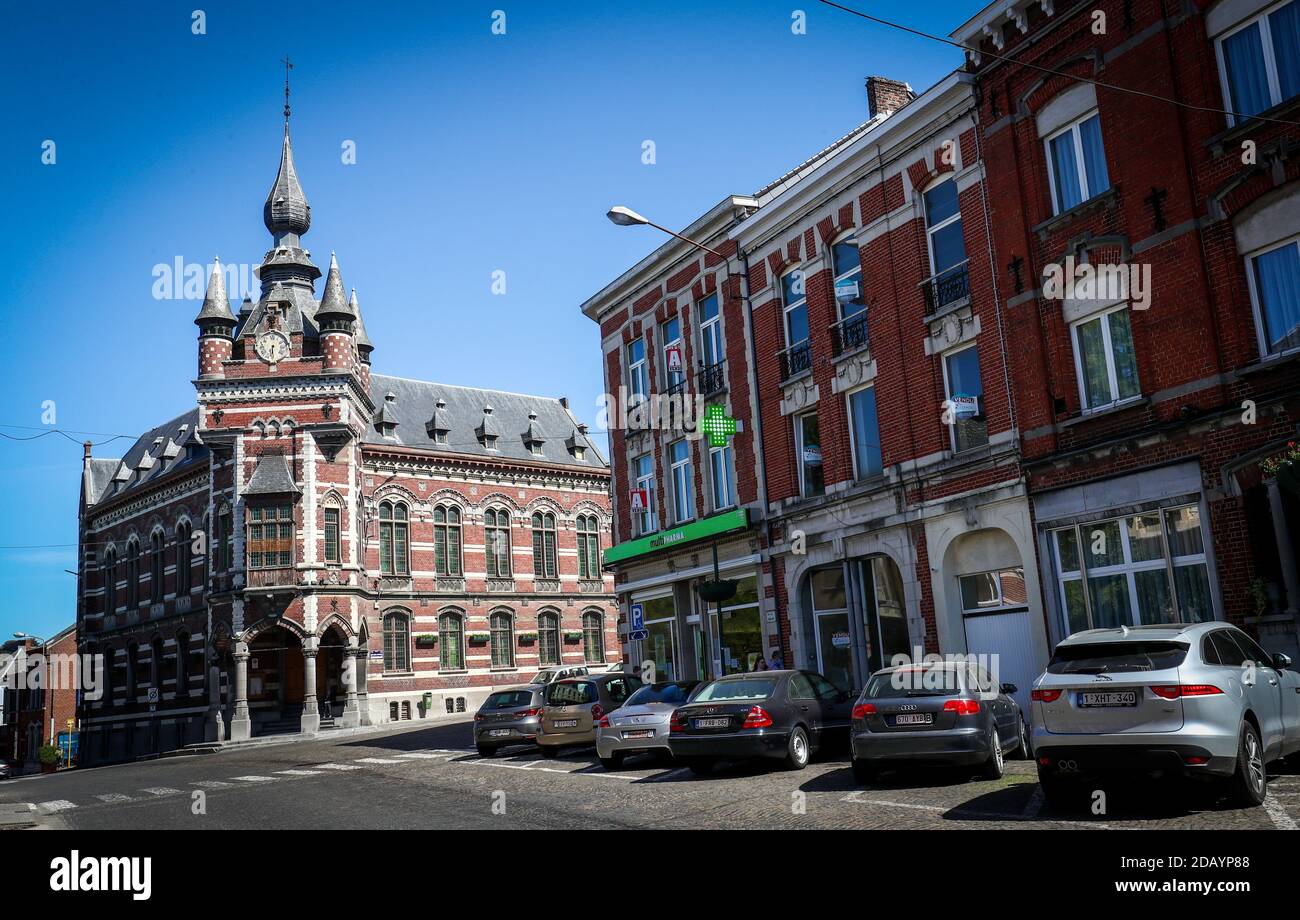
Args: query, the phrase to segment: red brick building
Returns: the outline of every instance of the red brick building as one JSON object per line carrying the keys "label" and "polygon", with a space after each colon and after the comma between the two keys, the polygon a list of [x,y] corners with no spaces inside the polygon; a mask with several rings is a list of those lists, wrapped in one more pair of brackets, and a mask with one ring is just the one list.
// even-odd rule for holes
{"label": "red brick building", "polygon": [[[980,136],[990,188],[997,289],[1005,302],[1009,368],[1033,507],[1039,559],[1052,639],[1092,626],[1219,618],[1247,624],[1269,647],[1296,653],[1300,499],[1260,466],[1296,438],[1300,417],[1300,32],[1300,4],[1292,0],[1226,0],[1181,4],[1146,2],[1021,2],[991,4],[952,35],[980,52],[967,56],[979,89]],[[1109,285],[1063,291],[1056,282],[1085,262],[1091,272],[1112,266]]]}
{"label": "red brick building", "polygon": [[86,457],[82,492],[79,624],[84,649],[107,659],[107,693],[83,708],[82,762],[121,760],[197,742],[472,711],[493,687],[523,683],[545,665],[617,663],[617,612],[599,556],[611,539],[608,466],[565,400],[454,386],[371,373],[373,352],[355,292],[348,298],[333,256],[319,301],[314,286],[321,273],[301,243],[312,217],[296,173],[286,122],[280,167],[262,214],[274,241],[259,269],[261,296],[232,312],[218,262],[199,312],[197,407],[141,437],[119,460]]}
{"label": "red brick building", "polygon": [[68,761],[69,741],[76,737],[80,674],[75,658],[79,651],[75,626],[70,626],[41,642],[31,639],[13,640],[0,645],[0,695],[4,696],[0,710],[0,759],[10,763],[23,772],[35,772],[41,769],[39,750],[46,745],[56,745],[64,752],[60,762]]}

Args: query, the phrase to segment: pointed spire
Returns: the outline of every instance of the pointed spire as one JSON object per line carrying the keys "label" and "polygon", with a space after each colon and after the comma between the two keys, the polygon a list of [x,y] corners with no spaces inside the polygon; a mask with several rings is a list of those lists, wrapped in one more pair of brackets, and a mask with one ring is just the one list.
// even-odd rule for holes
{"label": "pointed spire", "polygon": [[374,347],[368,336],[360,309],[355,289],[353,288],[350,295],[349,307],[354,315],[356,323],[354,333],[355,337],[354,341],[362,360],[368,364],[370,360],[370,355]]}
{"label": "pointed spire", "polygon": [[275,238],[277,245],[287,236],[292,236],[291,245],[297,245],[297,237],[307,232],[311,224],[310,208],[297,176],[293,158],[288,122],[286,118],[281,158],[278,174],[264,204],[264,223]]}
{"label": "pointed spire", "polygon": [[219,258],[214,258],[214,264],[209,279],[205,298],[200,311],[195,320],[196,324],[205,327],[227,325],[233,327],[237,321],[232,313],[227,295],[223,270]]}
{"label": "pointed spire", "polygon": [[332,326],[347,325],[347,331],[351,331],[351,325],[356,319],[356,315],[345,299],[344,289],[336,256],[331,252],[331,258],[321,302],[315,314],[317,322],[323,330]]}

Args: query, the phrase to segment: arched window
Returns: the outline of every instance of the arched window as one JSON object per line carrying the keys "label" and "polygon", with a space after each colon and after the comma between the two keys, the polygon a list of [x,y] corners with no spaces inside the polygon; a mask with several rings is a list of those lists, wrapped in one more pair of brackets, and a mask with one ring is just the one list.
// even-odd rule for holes
{"label": "arched window", "polygon": [[409,638],[409,616],[403,612],[391,612],[386,614],[383,619],[384,653],[384,671],[410,671]]}
{"label": "arched window", "polygon": [[103,612],[112,614],[117,608],[117,586],[118,574],[116,549],[110,545],[104,555],[104,559],[102,564],[104,573],[103,579],[104,595]]}
{"label": "arched window", "polygon": [[128,611],[134,610],[138,607],[139,599],[139,559],[140,551],[138,542],[133,536],[128,542],[126,564],[126,574],[127,578],[126,591],[126,603]]}
{"label": "arched window", "polygon": [[[110,648],[106,649],[92,646],[87,648],[86,653],[91,655],[92,667],[101,672],[101,678],[100,693],[98,699],[93,701],[96,708],[111,707],[114,682],[113,678],[114,650]],[[96,656],[103,656],[102,665],[96,660]]]}
{"label": "arched window", "polygon": [[555,516],[549,512],[537,512],[532,515],[534,570],[535,577],[555,578],[557,573]]}
{"label": "arched window", "polygon": [[456,613],[445,613],[439,619],[439,653],[441,670],[460,670],[464,669],[463,624],[461,615]]}
{"label": "arched window", "polygon": [[337,564],[341,562],[341,509],[336,500],[331,498],[323,509],[323,515],[324,561],[328,564]]}
{"label": "arched window", "polygon": [[508,510],[489,508],[485,514],[486,570],[488,577],[507,578],[511,576],[511,551],[510,516]]}
{"label": "arched window", "polygon": [[440,506],[435,508],[433,517],[434,527],[435,571],[438,576],[459,576],[463,573],[461,546],[461,510],[454,506]]}
{"label": "arched window", "polygon": [[408,575],[410,571],[409,558],[409,534],[408,511],[404,504],[384,501],[380,506],[379,516],[380,524],[380,566],[382,574],[395,575]]}
{"label": "arched window", "polygon": [[577,542],[579,573],[580,579],[600,579],[599,540],[599,530],[598,519],[593,515],[580,515],[577,519]]}
{"label": "arched window", "polygon": [[189,594],[192,585],[191,572],[192,559],[191,544],[191,535],[192,529],[189,522],[183,520],[177,524],[175,531],[176,547],[175,555],[176,563],[176,594],[178,598]]}
{"label": "arched window", "polygon": [[233,513],[229,507],[224,507],[219,516],[219,543],[214,544],[214,558],[219,568],[224,571],[229,571],[234,565],[234,536]]}
{"label": "arched window", "polygon": [[605,661],[603,615],[597,611],[588,611],[582,616],[584,654],[584,658],[587,663],[601,663]]}
{"label": "arched window", "polygon": [[158,690],[160,697],[162,692],[162,685],[165,678],[164,669],[164,644],[162,638],[156,638],[151,642],[150,677],[150,685]]}
{"label": "arched window", "polygon": [[514,668],[514,649],[513,616],[507,611],[497,611],[490,616],[491,667],[496,668]]}
{"label": "arched window", "polygon": [[176,659],[175,663],[176,691],[178,697],[185,697],[189,695],[189,634],[182,632],[176,636]]}
{"label": "arched window", "polygon": [[163,602],[165,592],[164,588],[165,556],[164,550],[165,544],[164,535],[160,529],[152,533],[150,539],[150,575],[151,603],[157,604]]}
{"label": "arched window", "polygon": [[538,616],[539,652],[539,664],[543,666],[551,665],[556,666],[560,665],[559,638],[559,616],[553,612],[543,612]]}
{"label": "arched window", "polygon": [[138,696],[139,662],[139,654],[138,645],[133,642],[127,647],[126,658],[126,679],[125,683],[127,691],[126,705],[134,705]]}

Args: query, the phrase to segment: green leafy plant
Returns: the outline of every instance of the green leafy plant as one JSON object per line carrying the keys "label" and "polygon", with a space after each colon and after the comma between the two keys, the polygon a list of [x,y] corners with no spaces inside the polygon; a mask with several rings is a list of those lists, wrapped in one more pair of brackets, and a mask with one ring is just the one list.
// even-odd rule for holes
{"label": "green leafy plant", "polygon": [[1276,476],[1280,473],[1287,472],[1294,472],[1296,464],[1300,462],[1300,448],[1295,441],[1288,441],[1285,452],[1277,456],[1264,459],[1259,466],[1266,476]]}
{"label": "green leafy plant", "polygon": [[476,631],[467,633],[468,640],[474,644],[485,644],[490,641],[490,634],[487,632]]}
{"label": "green leafy plant", "polygon": [[47,766],[56,765],[61,761],[61,752],[59,748],[53,745],[46,745],[39,747],[38,756],[40,763]]}
{"label": "green leafy plant", "polygon": [[438,638],[437,634],[417,634],[415,637],[417,647],[435,647],[438,643]]}
{"label": "green leafy plant", "polygon": [[1264,579],[1257,577],[1250,582],[1250,591],[1254,606],[1256,616],[1262,616],[1266,611],[1268,607],[1268,599]]}

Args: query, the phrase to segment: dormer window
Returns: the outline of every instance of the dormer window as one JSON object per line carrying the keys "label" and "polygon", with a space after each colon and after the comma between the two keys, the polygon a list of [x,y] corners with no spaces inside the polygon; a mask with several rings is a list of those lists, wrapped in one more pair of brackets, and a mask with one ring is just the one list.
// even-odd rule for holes
{"label": "dormer window", "polygon": [[493,450],[497,449],[498,437],[493,435],[483,435],[483,444],[486,449]]}
{"label": "dormer window", "polygon": [[493,408],[490,404],[483,407],[483,419],[476,431],[480,442],[486,450],[496,450],[500,433],[499,425],[493,415]]}

